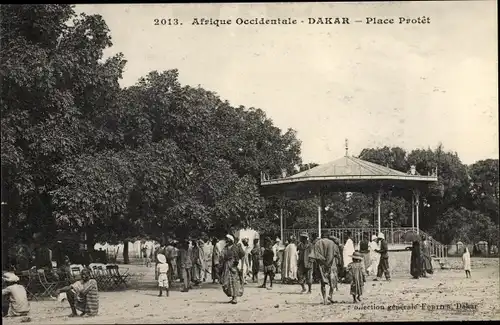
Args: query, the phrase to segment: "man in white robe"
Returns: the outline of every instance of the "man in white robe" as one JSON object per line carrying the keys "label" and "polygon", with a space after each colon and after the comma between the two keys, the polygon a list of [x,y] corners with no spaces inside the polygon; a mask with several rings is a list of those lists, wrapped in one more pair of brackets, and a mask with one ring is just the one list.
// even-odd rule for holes
{"label": "man in white robe", "polygon": [[380,254],[375,251],[379,249],[379,246],[377,240],[377,235],[372,235],[372,240],[369,244],[369,248],[370,264],[367,270],[368,274],[370,275],[374,275],[377,273],[378,265],[380,257]]}
{"label": "man in white robe", "polygon": [[351,238],[351,232],[347,232],[346,237],[347,235],[347,239],[344,246],[343,251],[343,260],[344,268],[348,268],[347,267],[352,261],[352,257],[351,257],[355,251],[354,243],[352,239]]}
{"label": "man in white robe", "polygon": [[283,283],[292,283],[298,280],[297,274],[298,270],[298,252],[295,237],[293,236],[289,239],[289,243],[285,248],[283,261],[282,268],[282,279]]}
{"label": "man in white robe", "polygon": [[243,257],[239,262],[238,267],[242,273],[244,284],[247,284],[248,272],[249,274],[250,268],[250,264],[249,257],[251,250],[249,246],[249,239],[247,238],[243,238],[241,242],[241,245],[244,252],[245,253]]}
{"label": "man in white robe", "polygon": [[280,273],[281,267],[281,262],[279,258],[279,250],[281,245],[281,241],[280,238],[276,238],[275,243],[272,247],[272,250],[274,254],[273,260],[275,265],[276,271],[275,269],[276,273]]}

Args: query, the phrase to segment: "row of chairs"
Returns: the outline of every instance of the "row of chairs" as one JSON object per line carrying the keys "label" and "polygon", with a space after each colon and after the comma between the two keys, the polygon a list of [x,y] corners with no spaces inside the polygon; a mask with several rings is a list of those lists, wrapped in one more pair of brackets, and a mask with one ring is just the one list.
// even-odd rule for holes
{"label": "row of chairs", "polygon": [[[111,290],[115,290],[122,286],[126,288],[130,275],[127,268],[122,274],[118,266],[118,265],[103,265],[90,265],[89,269],[91,274],[91,278],[95,279],[98,285],[99,290],[106,291]],[[71,273],[74,278],[81,278],[81,272],[82,268],[75,266],[71,267]]]}
{"label": "row of chairs", "polygon": [[20,277],[20,282],[24,285],[27,291],[28,297],[30,299],[38,300],[38,298],[46,297],[50,297],[54,298],[55,292],[58,288],[68,285],[70,283],[70,279],[66,278],[55,280],[51,279],[49,280],[45,272],[45,270],[41,269],[37,270],[33,269],[24,271],[23,271],[17,275]]}
{"label": "row of chairs", "polygon": [[[48,297],[55,299],[55,293],[57,289],[71,284],[81,279],[81,267],[71,267],[69,273],[60,273],[57,279],[53,277],[48,277],[44,269],[37,270],[33,269],[20,272],[18,275],[20,278],[20,283],[24,285],[27,291],[29,299],[39,300],[39,298]],[[96,266],[90,267],[91,278],[94,278],[97,282],[99,290],[106,291],[115,290],[120,287],[127,287],[127,282],[131,276],[127,269],[121,274],[118,265],[106,265],[104,266]]]}

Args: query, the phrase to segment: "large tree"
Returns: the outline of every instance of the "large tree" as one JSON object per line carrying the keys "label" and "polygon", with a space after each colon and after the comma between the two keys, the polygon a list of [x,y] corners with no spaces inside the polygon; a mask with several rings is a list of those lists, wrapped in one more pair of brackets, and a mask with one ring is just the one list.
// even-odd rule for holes
{"label": "large tree", "polygon": [[[4,5],[2,9],[1,57],[2,95],[0,99],[2,135],[2,200],[8,204],[5,212],[8,229],[5,234],[28,237],[35,229],[54,234],[56,227],[54,216],[55,207],[50,193],[60,187],[59,166],[67,164],[68,160],[80,155],[87,155],[104,146],[113,136],[107,129],[99,112],[105,112],[110,103],[114,101],[119,91],[118,81],[124,62],[120,55],[102,62],[102,51],[111,44],[108,28],[100,16],[81,16],[76,18],[71,5]],[[66,24],[70,18],[75,18],[72,24]],[[6,244],[11,236],[6,236]]]}

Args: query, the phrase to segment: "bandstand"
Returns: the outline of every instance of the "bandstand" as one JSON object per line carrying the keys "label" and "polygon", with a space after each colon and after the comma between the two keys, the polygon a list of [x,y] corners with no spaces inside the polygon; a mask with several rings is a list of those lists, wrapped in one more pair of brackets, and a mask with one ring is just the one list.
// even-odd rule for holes
{"label": "bandstand", "polygon": [[[261,181],[261,190],[264,196],[286,197],[295,200],[316,197],[318,204],[317,214],[318,222],[318,234],[322,234],[322,215],[325,210],[324,194],[334,192],[361,192],[367,194],[376,194],[376,226],[373,231],[381,232],[381,198],[383,193],[389,191],[410,192],[412,200],[411,206],[412,230],[418,233],[420,232],[420,215],[419,210],[421,194],[429,185],[438,182],[437,167],[429,176],[419,175],[416,171],[415,166],[411,166],[411,170],[406,173],[363,160],[349,155],[346,140],[346,152],[345,156],[331,162],[323,164],[291,176],[283,175],[283,178],[270,179],[263,174]],[[283,238],[283,228],[280,237]]]}

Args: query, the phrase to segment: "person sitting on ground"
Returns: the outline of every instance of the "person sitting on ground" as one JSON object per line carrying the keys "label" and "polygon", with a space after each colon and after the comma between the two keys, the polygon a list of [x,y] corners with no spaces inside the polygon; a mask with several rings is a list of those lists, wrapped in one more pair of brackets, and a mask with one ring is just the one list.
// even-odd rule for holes
{"label": "person sitting on ground", "polygon": [[78,316],[77,309],[83,313],[79,316],[93,316],[97,315],[99,307],[98,292],[98,288],[96,280],[90,278],[90,271],[84,268],[81,272],[81,279],[70,285],[56,290],[57,295],[62,292],[66,293],[67,299],[71,307],[72,313],[70,317]]}
{"label": "person sitting on ground", "polygon": [[6,288],[2,289],[2,299],[5,295],[9,300],[2,304],[2,316],[10,317],[21,316],[27,316],[30,310],[30,305],[28,300],[27,295],[26,289],[22,285],[18,284],[19,278],[14,273],[8,272],[3,275],[2,281],[8,284]]}

